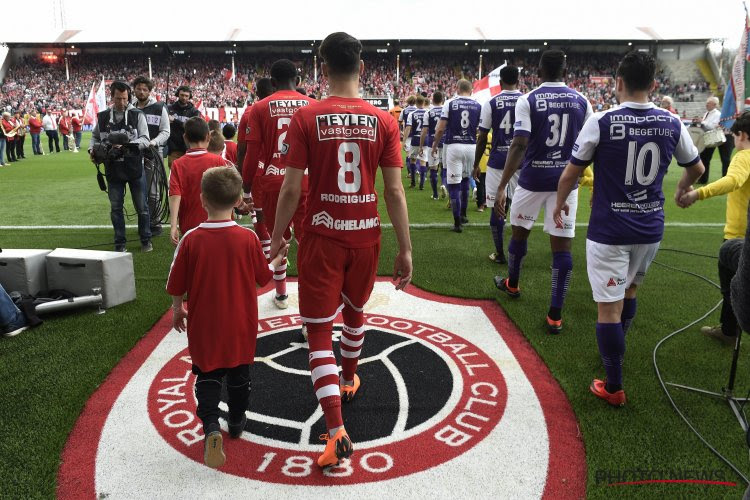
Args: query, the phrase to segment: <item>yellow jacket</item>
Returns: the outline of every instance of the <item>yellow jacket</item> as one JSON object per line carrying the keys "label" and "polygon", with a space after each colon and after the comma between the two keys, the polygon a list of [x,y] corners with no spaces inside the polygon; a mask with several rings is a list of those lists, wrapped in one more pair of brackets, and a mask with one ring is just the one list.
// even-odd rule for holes
{"label": "yellow jacket", "polygon": [[750,150],[737,151],[730,164],[726,176],[698,189],[698,198],[702,200],[712,197],[727,194],[726,220],[724,230],[724,239],[744,238],[747,227],[747,212],[750,199]]}
{"label": "yellow jacket", "polygon": [[484,152],[480,160],[479,166],[481,173],[486,173],[487,169],[487,165],[490,153],[492,149],[492,131],[490,130],[488,134],[487,140],[487,144]]}

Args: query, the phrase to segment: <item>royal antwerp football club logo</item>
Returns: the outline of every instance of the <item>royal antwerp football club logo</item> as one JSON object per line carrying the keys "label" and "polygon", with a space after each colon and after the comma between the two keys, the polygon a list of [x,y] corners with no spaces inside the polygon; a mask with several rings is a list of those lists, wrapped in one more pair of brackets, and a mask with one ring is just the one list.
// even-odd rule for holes
{"label": "royal antwerp football club logo", "polygon": [[[394,496],[415,490],[463,496],[583,496],[585,492],[585,462],[574,416],[554,379],[495,303],[449,299],[410,288],[408,293],[395,291],[391,283],[379,281],[365,310],[365,340],[357,371],[363,383],[354,400],[342,406],[344,422],[356,449],[351,458],[323,471],[314,462],[324,447],[318,436],[325,433],[324,418],[313,391],[309,373],[307,345],[300,333],[300,321],[296,309],[296,283],[289,283],[290,308],[282,314],[272,305],[271,292],[259,296],[260,328],[252,374],[251,402],[244,434],[238,439],[225,438],[226,463],[217,471],[203,465],[203,430],[195,412],[194,377],[185,335],[170,330],[166,317],[121,363],[89,403],[67,445],[60,474],[60,494],[125,497],[243,495],[252,490],[263,496],[315,497],[319,487],[348,486],[354,494],[375,494],[386,480]],[[335,324],[334,351],[337,355],[341,323]],[[220,408],[226,418],[226,390]],[[89,457],[94,467],[80,467]],[[91,441],[92,427],[100,438]]]}

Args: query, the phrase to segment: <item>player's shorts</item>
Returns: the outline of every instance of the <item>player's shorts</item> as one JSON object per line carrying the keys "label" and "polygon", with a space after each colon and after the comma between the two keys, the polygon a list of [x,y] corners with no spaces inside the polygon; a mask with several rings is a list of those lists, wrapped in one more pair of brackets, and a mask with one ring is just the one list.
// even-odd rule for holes
{"label": "player's shorts", "polygon": [[[485,189],[486,207],[493,207],[495,203],[496,195],[503,173],[503,169],[496,169],[488,167],[486,172],[485,183]],[[520,173],[519,169],[512,177],[506,188],[506,195],[509,200],[512,200],[515,191],[518,184],[518,180]]]}
{"label": "player's shorts", "polygon": [[569,207],[569,215],[562,212],[563,228],[557,228],[553,219],[553,212],[556,204],[557,192],[536,192],[527,190],[518,185],[515,190],[510,215],[508,219],[512,225],[531,230],[537,218],[542,207],[544,207],[544,232],[554,236],[569,238],[575,237],[575,226],[578,198],[578,189],[573,190],[567,198],[567,203]]}
{"label": "player's shorts", "polygon": [[[273,234],[280,190],[270,186],[263,188],[262,197],[262,204],[266,225],[270,234]],[[299,242],[302,238],[303,231],[304,217],[306,212],[307,196],[307,192],[303,191],[300,196],[299,203],[291,221],[294,226],[295,232],[295,237]],[[284,234],[285,239],[291,238],[291,232],[288,227]]]}
{"label": "player's shorts", "polygon": [[444,152],[444,165],[447,170],[447,184],[455,184],[460,183],[463,178],[467,178],[471,175],[473,168],[474,157],[476,146],[473,144],[445,144],[443,148]]}
{"label": "player's shorts", "polygon": [[430,168],[434,170],[438,168],[438,166],[442,163],[443,159],[443,147],[438,147],[436,156],[432,156],[431,151],[432,147],[426,147],[426,158],[428,158],[428,163]]}
{"label": "player's shorts", "polygon": [[335,243],[330,239],[314,233],[307,233],[300,245],[298,256],[299,290],[299,304],[301,320],[307,323],[324,323],[333,320],[346,303],[356,310],[361,311],[368,300],[374,285],[378,263],[380,244],[364,248],[346,248]]}
{"label": "player's shorts", "polygon": [[411,145],[410,147],[409,145],[408,157],[412,159],[418,159],[422,151],[422,149],[418,146],[420,145]]}
{"label": "player's shorts", "polygon": [[657,253],[660,243],[625,245],[609,245],[596,242],[586,239],[587,272],[592,291],[594,301],[607,303],[622,300],[625,296],[626,289],[633,285],[639,285],[643,282],[646,272]]}

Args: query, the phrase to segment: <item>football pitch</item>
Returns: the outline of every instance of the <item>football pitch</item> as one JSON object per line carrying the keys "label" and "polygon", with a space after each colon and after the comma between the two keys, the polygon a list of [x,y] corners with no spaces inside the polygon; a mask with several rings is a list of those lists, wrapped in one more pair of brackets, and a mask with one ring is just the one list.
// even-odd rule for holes
{"label": "football pitch", "polygon": [[[661,387],[654,368],[654,348],[664,337],[703,316],[721,299],[718,289],[695,274],[718,283],[715,257],[723,239],[725,198],[703,201],[684,211],[671,201],[681,170],[674,163],[665,179],[667,227],[661,250],[638,294],[638,315],[628,333],[624,377],[629,404],[621,409],[611,408],[588,392],[591,378],[604,376],[594,334],[596,312],[585,271],[585,235],[590,191],[583,187],[578,215],[580,226],[573,244],[574,272],[564,311],[565,332],[553,337],[545,334],[544,321],[549,299],[551,255],[547,236],[538,227],[532,232],[521,278],[522,297],[516,301],[498,294],[491,277],[508,269],[490,262],[487,256],[492,250],[488,209],[480,214],[471,200],[468,213],[471,224],[461,235],[448,231],[453,217],[444,200],[430,200],[429,179],[424,191],[406,188],[412,232],[415,285],[427,291],[455,297],[497,300],[548,366],[567,395],[577,416],[588,463],[587,496],[591,498],[739,497],[745,486],[743,480],[706,448],[677,415]],[[163,289],[174,248],[165,233],[154,240],[154,253],[140,254],[136,228],[128,228],[129,249],[133,252],[138,299],[97,316],[86,310],[49,317],[42,326],[13,338],[0,339],[0,416],[3,430],[0,442],[0,498],[54,497],[61,452],[69,433],[88,398],[118,362],[169,308],[170,299]],[[112,235],[107,196],[96,186],[95,169],[84,152],[89,140],[85,134],[82,152],[33,157],[27,140],[27,159],[0,170],[0,248],[87,248],[111,250]],[[699,333],[701,324],[718,324],[718,311],[665,342],[655,355],[663,380],[718,391],[726,384],[732,350]],[[746,439],[725,402],[670,388],[670,395],[703,436],[746,475],[750,475]],[[660,478],[737,482],[737,486],[681,484],[611,485],[634,480],[625,471],[657,471]],[[391,229],[384,229],[379,274],[389,275],[397,245]],[[747,373],[750,356],[741,354],[736,394],[743,397],[750,389]],[[717,154],[711,168],[711,181],[719,177],[721,168]],[[294,275],[295,247],[291,249],[290,274]],[[382,223],[389,222],[381,199]],[[555,421],[546,422],[550,433],[555,433]],[[134,212],[127,196],[126,210]]]}

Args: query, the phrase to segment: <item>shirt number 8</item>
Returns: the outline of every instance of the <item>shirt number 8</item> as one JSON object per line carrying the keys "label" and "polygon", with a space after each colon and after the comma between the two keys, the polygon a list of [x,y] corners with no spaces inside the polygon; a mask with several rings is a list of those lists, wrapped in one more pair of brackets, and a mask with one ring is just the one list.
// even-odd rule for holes
{"label": "shirt number 8", "polygon": [[[344,142],[339,145],[338,152],[338,161],[339,165],[338,176],[338,188],[343,193],[356,193],[360,190],[361,184],[360,158],[361,158],[359,144],[350,142]],[[347,182],[347,173],[351,171],[351,182]],[[351,161],[347,161],[347,154],[351,154]]]}

